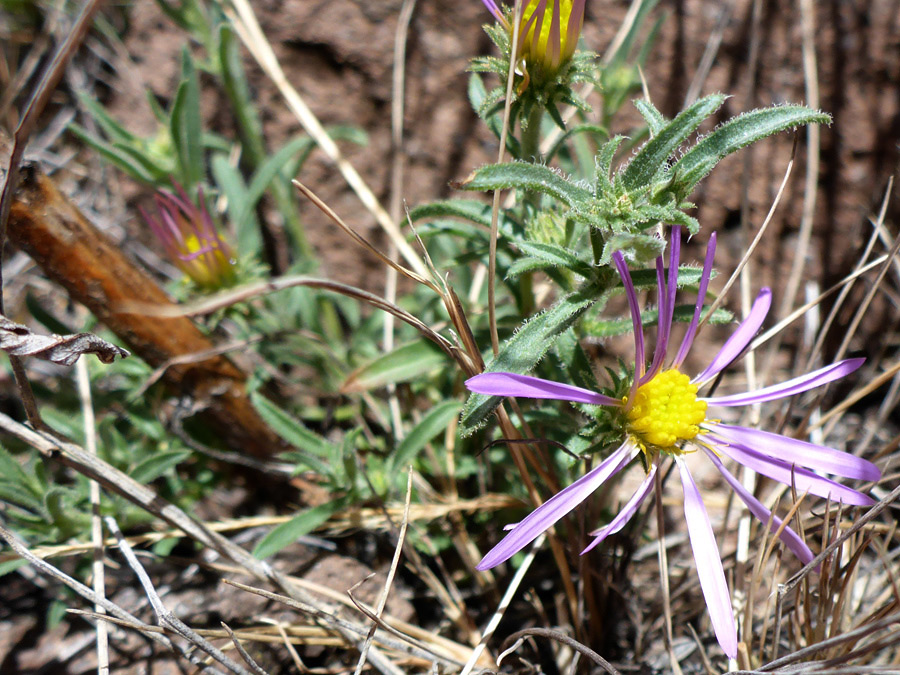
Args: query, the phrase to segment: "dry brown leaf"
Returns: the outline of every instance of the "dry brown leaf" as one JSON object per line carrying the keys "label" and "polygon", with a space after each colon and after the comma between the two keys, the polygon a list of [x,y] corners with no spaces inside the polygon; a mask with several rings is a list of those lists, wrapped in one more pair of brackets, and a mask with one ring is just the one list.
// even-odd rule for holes
{"label": "dry brown leaf", "polygon": [[10,354],[17,356],[31,356],[65,366],[72,366],[82,354],[94,353],[102,363],[112,363],[117,356],[123,358],[129,356],[130,352],[89,333],[83,333],[67,335],[35,335],[28,327],[14,322],[0,314],[0,348]]}

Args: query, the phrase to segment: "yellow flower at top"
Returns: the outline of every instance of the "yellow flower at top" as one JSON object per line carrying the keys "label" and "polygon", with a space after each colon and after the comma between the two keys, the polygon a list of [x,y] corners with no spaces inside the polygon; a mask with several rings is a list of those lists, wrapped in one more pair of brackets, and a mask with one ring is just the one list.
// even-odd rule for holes
{"label": "yellow flower at top", "polygon": [[[520,17],[518,47],[515,61],[523,61],[527,75],[531,79],[543,82],[553,78],[561,66],[568,62],[574,54],[583,24],[586,0],[520,0]],[[512,40],[512,26],[494,0],[482,0],[495,17],[509,32]]]}
{"label": "yellow flower at top", "polygon": [[552,77],[574,54],[583,23],[585,0],[528,0],[522,10],[521,17],[518,57],[524,60],[530,72],[538,68],[543,77]]}

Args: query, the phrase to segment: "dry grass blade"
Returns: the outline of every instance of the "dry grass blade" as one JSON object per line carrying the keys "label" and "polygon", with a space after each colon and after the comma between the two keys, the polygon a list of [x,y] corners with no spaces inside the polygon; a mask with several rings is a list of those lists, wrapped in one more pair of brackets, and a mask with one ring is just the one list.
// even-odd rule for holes
{"label": "dry grass blade", "polygon": [[243,647],[238,637],[225,622],[221,622],[222,627],[228,634],[238,652],[254,673],[258,675],[268,675],[268,673],[256,663],[256,662]]}
{"label": "dry grass blade", "polygon": [[[338,630],[352,633],[356,636],[364,639],[367,634],[368,630],[333,614],[321,610],[310,604],[296,600],[292,598],[236,582],[226,579],[222,582],[248,592],[279,602],[313,617]],[[383,635],[377,635],[375,641],[393,650],[431,662],[437,659],[448,665],[454,665],[443,657],[409,644],[395,640]],[[390,672],[396,671],[396,666],[390,665]],[[374,648],[370,648],[370,653],[376,653]],[[384,666],[378,665],[379,670]]]}
{"label": "dry grass blade", "polygon": [[[412,469],[410,465],[408,473],[408,482],[403,517],[397,543],[384,587],[375,612],[375,619],[380,620],[382,615],[399,562],[402,551],[409,522],[409,512],[412,490]],[[365,640],[356,669],[355,675],[360,675],[366,663],[366,657],[376,630],[377,623],[373,623]],[[358,607],[359,603],[354,599],[349,589],[348,594]]]}
{"label": "dry grass blade", "polygon": [[[511,496],[496,494],[487,494],[474,499],[432,504],[426,503],[410,504],[410,522],[431,521],[446,517],[454,513],[461,514],[496,511],[519,505],[519,501]],[[337,535],[362,529],[374,532],[380,532],[390,529],[383,510],[374,508],[356,508],[337,512],[317,530]],[[251,516],[243,518],[228,519],[214,523],[208,523],[204,526],[211,532],[235,532],[258,527],[275,526],[288,521],[293,516]],[[80,554],[91,549],[93,544],[80,542],[62,545],[36,547],[32,552],[41,558]],[[154,543],[165,539],[187,536],[181,529],[169,529],[129,537],[128,541],[132,546]],[[402,509],[390,506],[385,509],[390,517],[402,517]],[[109,538],[103,544],[114,548],[117,544],[116,538]],[[0,564],[16,557],[0,554]]]}
{"label": "dry grass blade", "polygon": [[477,663],[488,642],[497,628],[527,572],[534,560],[536,553],[542,545],[547,535],[542,533],[533,543],[506,590],[497,608],[486,627],[481,640],[466,663],[460,675],[469,675]]}
{"label": "dry grass blade", "polygon": [[433,342],[466,370],[473,367],[467,355],[440,334],[409,312],[368,291],[330,280],[297,275],[282,277],[268,281],[252,283],[186,305],[158,307],[151,305],[132,303],[120,309],[131,312],[140,313],[146,316],[196,316],[205,314],[268,294],[293,287],[304,286],[326,290],[357,299],[392,314],[413,327]]}
{"label": "dry grass blade", "polygon": [[249,675],[249,672],[206,640],[185,624],[166,608],[153,585],[152,581],[123,536],[114,518],[110,516],[105,519],[107,527],[118,540],[119,548],[129,565],[135,573],[155,613],[160,626],[170,629],[202,650],[229,670],[240,675]]}
{"label": "dry grass blade", "polygon": [[[420,274],[414,271],[410,270],[395,262],[391,258],[380,251],[352,228],[343,221],[340,216],[311,190],[298,180],[292,180],[295,187],[333,222],[358,243],[377,257],[386,265],[413,280],[428,287],[434,291],[440,294],[438,287],[424,276],[428,272],[424,271]],[[424,268],[424,263],[420,262]]]}
{"label": "dry grass blade", "polygon": [[[495,294],[496,274],[497,243],[499,231],[500,190],[495,190],[492,201],[491,224],[489,247],[488,278],[488,306],[490,335],[492,350],[495,356],[499,353],[499,341],[496,314],[496,299]],[[511,56],[507,77],[505,101],[497,163],[502,163],[505,156],[507,139],[509,131],[515,70],[515,58]],[[512,33],[510,47],[510,54],[514,55],[518,54],[520,35],[521,14],[526,7],[517,2],[514,6],[512,21]]]}
{"label": "dry grass blade", "polygon": [[786,185],[791,174],[798,143],[796,135],[791,154],[784,176],[771,206],[763,222],[754,238],[745,251],[739,263],[714,302],[698,323],[698,333],[709,319],[722,304],[730,288],[739,277],[743,269],[749,261],[767,229],[781,200]]}
{"label": "dry grass blade", "polygon": [[370,188],[356,170],[342,155],[337,146],[295,88],[291,85],[284,73],[279,62],[261,29],[252,8],[247,0],[231,0],[231,7],[226,6],[225,11],[241,40],[279,90],[305,130],[334,163],[345,180],[388,235],[411,267],[422,276],[427,274],[425,266],[403,236],[397,225],[379,202]]}
{"label": "dry grass blade", "polygon": [[575,640],[569,636],[556,630],[541,628],[528,628],[517,632],[509,636],[504,643],[504,647],[509,644],[526,637],[535,636],[545,637],[562,643],[570,647],[589,659],[604,670],[611,675],[621,675],[619,671],[601,656],[588,647]]}
{"label": "dry grass blade", "polygon": [[[862,266],[820,294],[812,300],[799,307],[779,321],[776,325],[758,336],[751,342],[749,350],[753,351],[783,331],[785,327],[792,323],[838,290],[847,288],[850,284],[861,276],[882,264],[888,259],[888,255],[884,255]],[[811,364],[807,363],[807,369],[811,368]]]}
{"label": "dry grass blade", "polygon": [[[92,510],[91,523],[91,541],[93,549],[92,571],[94,592],[101,598],[105,598],[105,576],[103,534],[100,507],[101,495],[99,485],[96,481],[91,481],[89,496]],[[97,455],[96,426],[92,401],[90,379],[87,365],[83,359],[76,363],[76,374],[77,386],[82,407],[83,424],[85,431],[85,445],[87,452]],[[96,624],[98,671],[98,675],[106,675],[109,671],[109,652],[107,624],[101,621]],[[104,613],[102,606],[96,604],[95,609],[98,613]]]}
{"label": "dry grass blade", "polygon": [[104,609],[111,616],[101,616],[102,620],[109,620],[114,617],[128,626],[133,628],[168,650],[180,653],[190,662],[205,672],[220,674],[219,670],[208,668],[196,654],[171,641],[168,637],[153,630],[155,627],[145,624],[125,610],[107,599],[96,594],[92,590],[35,555],[9,530],[0,523],[0,535],[19,557],[26,559],[40,573],[60,582],[91,603]]}

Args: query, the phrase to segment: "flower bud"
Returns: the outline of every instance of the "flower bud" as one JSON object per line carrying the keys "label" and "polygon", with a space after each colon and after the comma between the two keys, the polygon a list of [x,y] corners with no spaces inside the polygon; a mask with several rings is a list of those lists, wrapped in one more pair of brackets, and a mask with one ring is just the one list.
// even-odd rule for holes
{"label": "flower bud", "polygon": [[178,194],[162,190],[158,192],[155,198],[157,210],[153,217],[141,208],[143,217],[162,245],[171,262],[201,288],[208,290],[215,290],[228,285],[234,280],[235,264],[233,249],[220,235],[206,207],[202,190],[198,190],[198,205],[192,201],[180,185],[174,184]]}

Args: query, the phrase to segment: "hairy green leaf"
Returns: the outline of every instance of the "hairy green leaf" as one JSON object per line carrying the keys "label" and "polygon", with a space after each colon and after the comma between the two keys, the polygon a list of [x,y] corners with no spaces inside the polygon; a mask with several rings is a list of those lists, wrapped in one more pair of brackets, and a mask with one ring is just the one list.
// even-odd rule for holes
{"label": "hairy green leaf", "polygon": [[463,189],[485,191],[507,189],[516,189],[528,191],[539,191],[561,201],[570,207],[591,199],[592,195],[589,191],[570,182],[553,170],[545,166],[521,162],[487,165],[479,169],[458,186]]}
{"label": "hairy green leaf", "polygon": [[676,162],[672,170],[674,178],[671,189],[680,200],[687,196],[701,179],[707,175],[722,158],[756,141],[778,132],[806,124],[829,123],[831,118],[828,114],[799,105],[785,105],[748,112],[730,120],[702,139]]}
{"label": "hairy green leaf", "polygon": [[629,191],[650,184],[659,171],[665,168],[667,161],[698,126],[721,106],[726,97],[720,94],[716,94],[701,99],[682,112],[673,120],[657,131],[655,135],[637,153],[623,172],[623,183]]}

